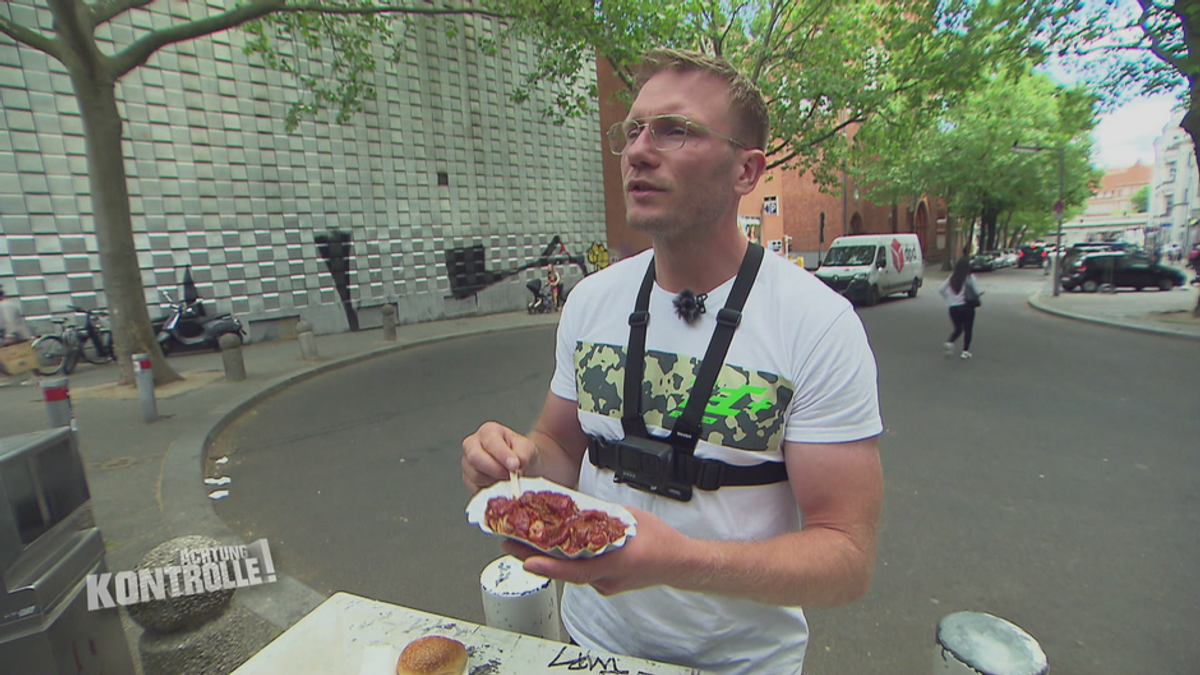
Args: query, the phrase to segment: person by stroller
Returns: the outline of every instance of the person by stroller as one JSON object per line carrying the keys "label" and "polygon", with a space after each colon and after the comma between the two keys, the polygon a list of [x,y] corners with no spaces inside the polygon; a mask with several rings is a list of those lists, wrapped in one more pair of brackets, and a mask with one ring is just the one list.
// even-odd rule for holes
{"label": "person by stroller", "polygon": [[527,309],[528,313],[533,314],[547,313],[555,310],[554,304],[549,292],[543,288],[543,281],[539,278],[535,278],[527,282],[526,286],[533,297],[527,304]]}
{"label": "person by stroller", "polygon": [[5,346],[30,339],[31,335],[25,324],[18,299],[6,296],[4,288],[0,284],[0,346]]}
{"label": "person by stroller", "polygon": [[554,264],[549,264],[547,272],[547,280],[550,290],[552,306],[556,312],[561,308],[563,300],[563,285],[560,274]]}

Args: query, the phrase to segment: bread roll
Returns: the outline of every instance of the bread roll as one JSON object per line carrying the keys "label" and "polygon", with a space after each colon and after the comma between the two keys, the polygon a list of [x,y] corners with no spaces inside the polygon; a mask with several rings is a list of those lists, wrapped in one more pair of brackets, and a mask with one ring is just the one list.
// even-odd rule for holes
{"label": "bread roll", "polygon": [[411,642],[402,652],[396,667],[397,675],[464,675],[467,664],[467,654],[465,646],[459,641],[440,636],[427,636]]}

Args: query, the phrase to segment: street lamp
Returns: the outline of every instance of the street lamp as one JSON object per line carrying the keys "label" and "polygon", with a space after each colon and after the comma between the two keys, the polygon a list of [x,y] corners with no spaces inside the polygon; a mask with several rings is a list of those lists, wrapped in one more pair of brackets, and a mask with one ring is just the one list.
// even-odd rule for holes
{"label": "street lamp", "polygon": [[1035,153],[1045,151],[1054,151],[1058,153],[1058,199],[1053,207],[1057,219],[1056,246],[1055,255],[1052,260],[1053,296],[1057,297],[1060,293],[1060,276],[1059,263],[1062,258],[1062,233],[1064,209],[1064,162],[1065,150],[1061,147],[1021,146],[1015,141],[1011,149],[1020,152],[1030,152]]}

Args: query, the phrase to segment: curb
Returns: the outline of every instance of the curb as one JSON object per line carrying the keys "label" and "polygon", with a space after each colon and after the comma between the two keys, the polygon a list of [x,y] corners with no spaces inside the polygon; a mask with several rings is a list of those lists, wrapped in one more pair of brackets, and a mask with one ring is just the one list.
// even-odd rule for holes
{"label": "curb", "polygon": [[[194,534],[210,536],[227,545],[246,544],[217,515],[203,483],[207,451],[216,438],[242,415],[259,403],[299,383],[332,371],[403,350],[452,339],[551,325],[551,323],[489,327],[463,330],[403,341],[312,366],[268,381],[256,390],[244,392],[190,423],[169,447],[164,457],[160,475],[159,500],[171,538]],[[278,571],[276,582],[239,590],[233,600],[283,632],[329,597]]]}
{"label": "curb", "polygon": [[1029,296],[1027,300],[1028,304],[1035,309],[1049,314],[1071,319],[1111,327],[1172,337],[1194,340],[1200,340],[1200,334],[1173,330],[1165,327],[1137,324],[1092,316],[1050,307],[1043,302],[1041,292]]}

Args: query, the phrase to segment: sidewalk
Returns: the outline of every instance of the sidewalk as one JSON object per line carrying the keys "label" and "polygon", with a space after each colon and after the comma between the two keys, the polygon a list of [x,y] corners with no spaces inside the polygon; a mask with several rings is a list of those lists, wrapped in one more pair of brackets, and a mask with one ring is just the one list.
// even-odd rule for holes
{"label": "sidewalk", "polygon": [[1116,327],[1200,340],[1200,318],[1193,317],[1192,312],[1196,306],[1200,287],[1191,285],[1166,292],[1150,290],[1121,289],[1115,293],[1090,293],[1061,291],[1057,298],[1047,289],[1029,296],[1028,302],[1034,308],[1052,314],[1078,320]]}
{"label": "sidewalk", "polygon": [[[133,570],[149,550],[174,537],[205,534],[227,545],[244,543],[216,517],[206,484],[207,446],[226,426],[262,400],[302,380],[348,364],[417,345],[464,336],[557,323],[558,314],[531,316],[521,312],[398,326],[396,343],[384,342],[380,328],[316,337],[320,362],[302,362],[297,340],[280,340],[243,346],[247,379],[233,384],[224,380],[222,354],[209,352],[171,356],[170,363],[186,379],[156,390],[158,421],[145,425],[135,387],[117,387],[115,365],[93,366],[82,364],[69,378],[70,394],[96,519],[106,543],[109,572]],[[281,574],[278,582],[244,589],[235,594],[235,601],[282,631],[326,598]],[[36,377],[29,387],[0,376],[0,437],[48,429],[48,417]],[[140,627],[126,618],[126,633],[136,662]]]}

